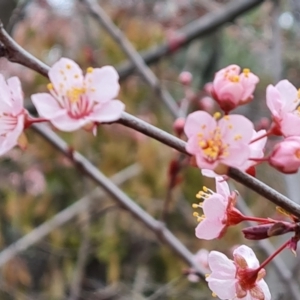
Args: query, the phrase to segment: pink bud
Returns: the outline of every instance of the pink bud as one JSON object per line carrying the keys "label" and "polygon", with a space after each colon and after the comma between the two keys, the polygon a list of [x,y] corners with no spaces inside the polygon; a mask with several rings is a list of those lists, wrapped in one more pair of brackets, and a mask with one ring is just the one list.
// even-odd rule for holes
{"label": "pink bud", "polygon": [[216,73],[215,77],[213,82],[212,95],[218,103],[223,111],[227,113],[238,106],[242,105],[247,103],[253,99],[253,93],[255,89],[256,85],[259,81],[258,77],[252,73],[251,73],[249,69],[244,69],[240,74],[240,67],[236,65],[230,65]]}
{"label": "pink bud", "polygon": [[182,135],[184,129],[185,123],[185,119],[183,118],[178,118],[174,121],[173,125],[173,129],[176,135],[179,137]]}
{"label": "pink bud", "polygon": [[258,122],[256,125],[256,130],[263,130],[261,129],[268,130],[270,127],[271,123],[270,119],[266,117],[262,117]]}
{"label": "pink bud", "polygon": [[210,113],[212,113],[214,109],[214,101],[211,97],[207,96],[205,97],[203,97],[199,102],[200,109]]}
{"label": "pink bud", "polygon": [[269,159],[269,164],[278,170],[284,173],[288,174],[297,173],[298,169],[300,166],[300,137],[294,136],[293,137],[289,137],[284,140],[276,145]]}
{"label": "pink bud", "polygon": [[190,85],[192,81],[193,77],[191,73],[187,71],[184,71],[180,73],[179,78],[180,83],[184,85]]}

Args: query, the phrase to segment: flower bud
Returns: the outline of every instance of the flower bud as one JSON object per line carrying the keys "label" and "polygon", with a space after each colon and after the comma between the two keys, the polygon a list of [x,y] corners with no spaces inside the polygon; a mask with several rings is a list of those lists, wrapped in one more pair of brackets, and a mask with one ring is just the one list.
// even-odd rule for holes
{"label": "flower bud", "polygon": [[178,118],[174,121],[173,125],[173,129],[176,135],[179,137],[182,135],[184,128],[185,123],[185,119],[183,118]]}
{"label": "flower bud", "polygon": [[255,89],[256,85],[259,81],[258,77],[252,73],[251,73],[249,69],[244,69],[240,74],[240,67],[236,65],[231,65],[221,70],[216,73],[213,83],[212,95],[218,103],[223,111],[227,113],[238,106],[242,105],[247,103],[253,99],[253,93]]}
{"label": "flower bud", "polygon": [[289,223],[277,222],[278,223],[265,224],[249,227],[242,230],[243,233],[245,238],[251,240],[260,240],[268,238],[274,236],[285,234],[285,233],[294,231],[294,225]]}
{"label": "flower bud", "polygon": [[180,83],[184,85],[188,85],[187,86],[191,84],[193,77],[191,73],[187,71],[184,71],[180,73],[179,78]]}
{"label": "flower bud", "polygon": [[300,166],[300,137],[296,136],[292,136],[294,137],[289,137],[284,140],[276,145],[269,159],[269,164],[273,167],[282,172],[288,174],[297,173]]}

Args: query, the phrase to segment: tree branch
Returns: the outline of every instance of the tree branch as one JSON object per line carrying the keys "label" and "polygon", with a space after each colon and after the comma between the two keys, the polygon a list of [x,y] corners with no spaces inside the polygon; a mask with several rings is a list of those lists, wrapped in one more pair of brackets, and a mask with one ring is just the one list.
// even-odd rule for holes
{"label": "tree branch", "polygon": [[[145,63],[150,64],[157,62],[160,59],[165,56],[173,53],[179,50],[194,40],[209,34],[213,32],[225,24],[232,21],[238,17],[264,2],[264,0],[237,0],[235,1],[231,1],[218,10],[206,14],[202,17],[188,24],[175,34],[176,38],[172,40],[163,42],[161,45],[155,46],[141,53],[140,54]],[[135,68],[134,64],[131,62],[125,62],[117,68],[121,81],[134,72]]]}
{"label": "tree branch", "polygon": [[[29,233],[12,244],[0,252],[0,268],[4,265],[11,259],[17,255],[21,252],[27,249],[37,243],[44,238],[54,230],[60,227],[69,222],[79,214],[83,211],[85,211],[93,201],[97,199],[101,198],[106,194],[100,188],[96,188],[96,189],[73,204],[59,212],[53,217],[49,220],[38,226]],[[112,176],[111,179],[116,185],[120,185],[140,173],[141,169],[136,163],[130,166]],[[104,207],[105,211],[108,209]]]}
{"label": "tree branch", "polygon": [[134,48],[127,38],[123,34],[118,27],[114,25],[110,18],[101,7],[95,1],[85,0],[80,0],[84,5],[92,17],[104,28],[124,52],[126,54],[145,81],[152,89],[162,100],[174,117],[179,117],[179,106],[168,91],[161,86],[158,79],[152,71],[146,64],[143,59],[140,55]]}

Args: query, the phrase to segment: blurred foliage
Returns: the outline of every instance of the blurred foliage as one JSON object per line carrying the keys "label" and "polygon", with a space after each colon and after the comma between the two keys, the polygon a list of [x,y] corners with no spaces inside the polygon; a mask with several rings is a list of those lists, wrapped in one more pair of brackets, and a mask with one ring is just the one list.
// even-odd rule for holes
{"label": "blurred foliage", "polygon": [[[156,237],[124,210],[114,209],[101,214],[104,208],[115,203],[108,197],[103,197],[95,203],[95,217],[91,218],[88,236],[89,247],[82,285],[81,299],[144,299],[165,286],[165,292],[152,299],[210,299],[210,293],[204,283],[189,283],[181,273],[186,267],[169,249],[158,242]],[[30,143],[27,150],[14,149],[1,159],[0,180],[0,245],[3,249],[92,190],[94,185],[73,168],[71,163],[32,131],[28,130],[27,136]],[[270,1],[209,36],[195,41],[184,49],[151,67],[164,84],[179,102],[183,96],[183,89],[177,79],[180,72],[187,69],[194,75],[193,88],[200,92],[192,108],[197,110],[203,93],[203,85],[212,79],[215,70],[232,63],[251,68],[262,79],[255,97],[263,102],[266,84],[273,82],[271,69],[276,67],[270,58],[271,52]],[[31,0],[25,5],[20,18],[16,15],[12,30],[13,37],[27,50],[48,64],[52,64],[63,55],[77,61],[83,68],[108,64],[116,65],[126,58],[119,47],[77,4],[64,8],[56,4],[52,6],[45,0]],[[156,218],[160,218],[167,192],[169,162],[177,156],[173,150],[130,129],[114,124],[99,127],[97,137],[82,131],[71,133],[59,133],[72,147],[85,155],[105,174],[109,176],[136,162],[142,166],[141,174],[123,184],[122,189],[142,207]],[[78,250],[82,242],[82,230],[85,219],[79,216],[75,220],[54,231],[43,240],[6,264],[2,271],[0,299],[67,299],[78,260]],[[133,44],[136,49],[143,50],[170,37],[175,30],[206,13],[208,8],[199,1],[101,1],[104,7]],[[172,232],[192,251],[196,252],[200,248],[215,249],[224,251],[243,241],[238,228],[231,229],[222,241],[200,241],[194,235],[195,220],[192,216],[191,204],[196,201],[195,195],[204,184],[215,190],[212,180],[202,178],[198,168],[186,167],[182,170],[183,182],[174,188],[167,223]],[[172,118],[161,102],[136,74],[122,83],[119,99],[125,102],[127,111],[167,131],[172,131]],[[299,23],[289,30],[282,30],[282,38],[286,47],[282,54],[283,75],[300,87],[299,64],[297,30]],[[0,59],[0,70],[7,76],[18,75],[21,79],[28,103],[30,94],[46,90],[45,78],[21,66]],[[250,207],[261,216],[266,215],[275,208],[239,185],[238,188]],[[268,114],[263,103],[253,109],[242,111],[255,121]],[[227,1],[212,1],[219,9]],[[267,171],[261,168],[258,175],[266,177]],[[278,181],[269,178],[269,184],[278,186]]]}

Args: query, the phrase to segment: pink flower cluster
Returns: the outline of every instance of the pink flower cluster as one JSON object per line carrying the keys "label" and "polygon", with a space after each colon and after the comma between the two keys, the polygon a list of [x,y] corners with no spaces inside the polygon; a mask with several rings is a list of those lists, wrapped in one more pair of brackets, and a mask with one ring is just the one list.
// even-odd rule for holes
{"label": "pink flower cluster", "polygon": [[[300,166],[300,92],[287,80],[282,80],[276,86],[268,85],[266,92],[266,103],[272,114],[272,121],[271,128],[255,131],[253,123],[243,116],[235,114],[228,114],[231,110],[252,100],[254,91],[260,79],[248,69],[244,69],[241,73],[241,68],[236,65],[231,65],[216,73],[212,83],[206,85],[206,89],[216,101],[225,114],[222,119],[220,112],[212,116],[204,111],[197,111],[188,115],[184,124],[184,131],[188,139],[186,149],[195,159],[197,165],[205,176],[212,177],[227,173],[228,167],[234,167],[253,175],[255,174],[254,166],[264,161],[268,162],[271,166],[284,173],[296,173]],[[267,141],[267,137],[271,135],[281,135],[284,139],[275,146],[268,156],[264,157],[264,151]]]}
{"label": "pink flower cluster", "polygon": [[118,75],[115,69],[111,66],[107,66],[100,68],[88,68],[86,75],[84,76],[79,66],[73,61],[67,58],[62,58],[53,65],[49,72],[49,77],[52,83],[48,84],[49,93],[39,93],[31,96],[32,101],[36,108],[41,118],[31,118],[23,106],[23,94],[20,81],[17,77],[13,77],[5,81],[4,77],[0,74],[0,155],[5,153],[15,146],[18,145],[24,148],[26,145],[26,140],[22,131],[32,124],[38,122],[49,121],[58,129],[64,131],[72,131],[82,128],[96,132],[97,125],[103,122],[113,122],[120,118],[125,106],[120,100],[114,100],[119,91]]}

